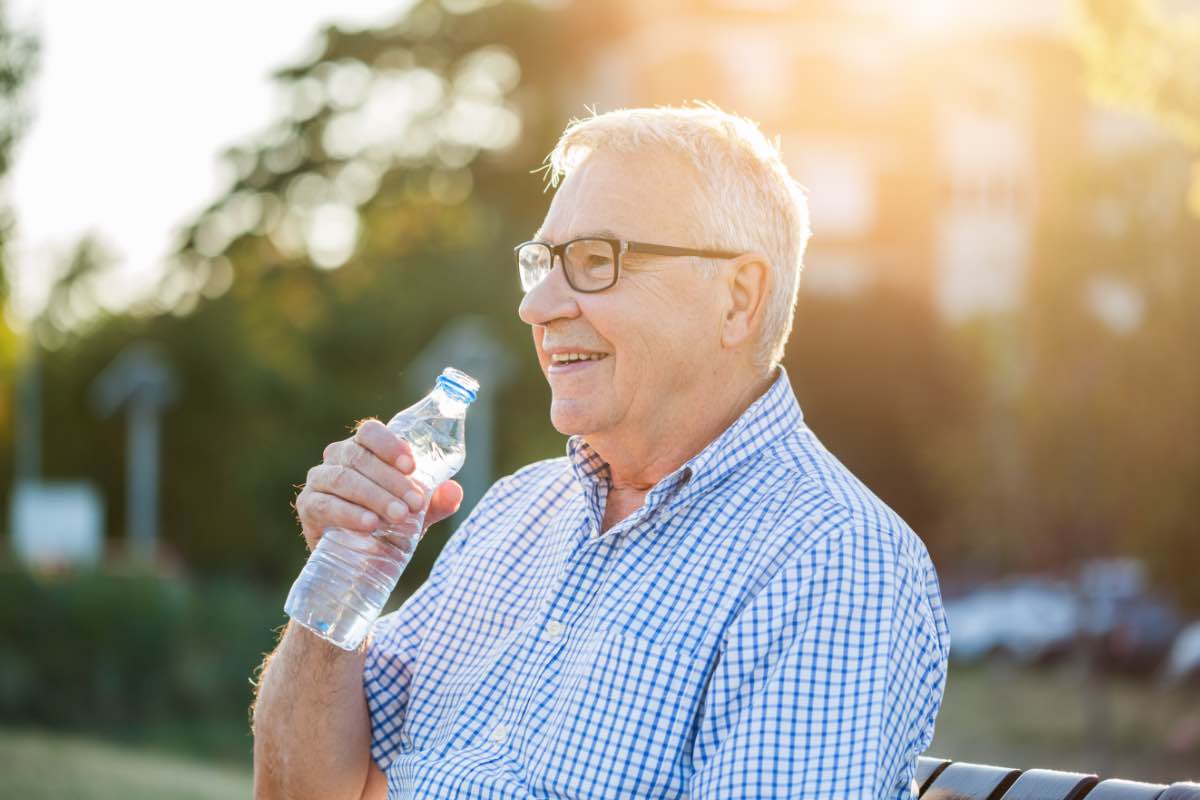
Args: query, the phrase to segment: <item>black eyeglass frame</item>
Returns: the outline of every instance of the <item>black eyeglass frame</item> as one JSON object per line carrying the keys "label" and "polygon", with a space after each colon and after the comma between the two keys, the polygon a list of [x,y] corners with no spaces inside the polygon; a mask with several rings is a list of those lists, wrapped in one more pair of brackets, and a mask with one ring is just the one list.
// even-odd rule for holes
{"label": "black eyeglass frame", "polygon": [[[595,236],[585,236],[572,239],[557,245],[538,240],[532,240],[521,243],[513,249],[519,272],[521,268],[519,254],[521,249],[529,245],[539,245],[547,247],[551,253],[551,272],[556,258],[563,264],[564,274],[568,283],[573,290],[583,293],[594,293],[604,291],[615,285],[619,279],[621,270],[621,255],[625,253],[634,253],[678,257],[698,257],[724,259],[735,258],[743,254],[727,251],[698,249],[640,242]],[[607,243],[613,250],[614,267],[612,281],[603,287],[591,289],[587,289],[576,286],[566,265],[564,256],[567,247],[579,241],[597,241]]]}

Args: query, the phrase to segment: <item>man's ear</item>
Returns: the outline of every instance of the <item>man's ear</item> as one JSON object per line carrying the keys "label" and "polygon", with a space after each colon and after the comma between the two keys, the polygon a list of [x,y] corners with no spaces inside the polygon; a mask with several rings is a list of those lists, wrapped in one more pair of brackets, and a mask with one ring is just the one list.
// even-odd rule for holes
{"label": "man's ear", "polygon": [[748,253],[737,258],[727,268],[727,280],[728,300],[722,325],[721,342],[727,348],[739,347],[755,337],[760,330],[773,275],[768,259],[760,253]]}

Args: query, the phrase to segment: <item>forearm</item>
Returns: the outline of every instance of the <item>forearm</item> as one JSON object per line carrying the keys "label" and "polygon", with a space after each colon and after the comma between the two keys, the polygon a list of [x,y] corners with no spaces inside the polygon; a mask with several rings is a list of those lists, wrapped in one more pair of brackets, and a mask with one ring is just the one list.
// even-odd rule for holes
{"label": "forearm", "polygon": [[274,653],[269,657],[260,676],[253,716],[254,750],[254,793],[256,798],[319,798],[360,800],[371,769],[369,720],[362,682],[365,651],[346,652],[326,643],[299,625],[290,624]]}

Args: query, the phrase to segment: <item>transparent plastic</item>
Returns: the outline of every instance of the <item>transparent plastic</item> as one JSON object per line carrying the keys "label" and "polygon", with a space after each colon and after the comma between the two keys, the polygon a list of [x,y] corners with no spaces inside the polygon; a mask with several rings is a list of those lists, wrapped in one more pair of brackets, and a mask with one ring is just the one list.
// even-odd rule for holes
{"label": "transparent plastic", "polygon": [[399,524],[387,524],[369,535],[338,528],[327,529],[289,592],[284,611],[295,621],[345,651],[357,649],[367,635],[407,565],[422,535],[428,504],[436,487],[455,474],[465,460],[465,414],[478,389],[478,383],[466,374],[449,367],[440,375],[433,391],[416,404],[396,414],[386,426],[407,441],[413,450],[415,467],[410,479],[419,484],[425,497],[425,507]]}

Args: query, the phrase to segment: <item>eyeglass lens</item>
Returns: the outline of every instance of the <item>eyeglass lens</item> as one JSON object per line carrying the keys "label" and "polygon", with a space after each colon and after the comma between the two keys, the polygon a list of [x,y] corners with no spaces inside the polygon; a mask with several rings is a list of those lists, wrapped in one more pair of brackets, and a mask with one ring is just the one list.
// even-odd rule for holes
{"label": "eyeglass lens", "polygon": [[[564,250],[563,261],[568,283],[574,288],[581,291],[596,291],[612,285],[615,280],[616,262],[611,242],[601,239],[579,239],[569,243]],[[527,292],[533,289],[551,272],[553,265],[552,252],[549,246],[541,243],[528,243],[518,250],[517,257],[522,287]]]}

